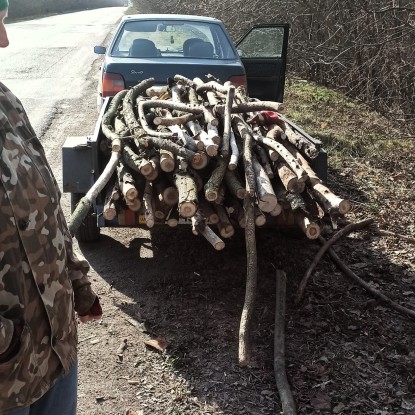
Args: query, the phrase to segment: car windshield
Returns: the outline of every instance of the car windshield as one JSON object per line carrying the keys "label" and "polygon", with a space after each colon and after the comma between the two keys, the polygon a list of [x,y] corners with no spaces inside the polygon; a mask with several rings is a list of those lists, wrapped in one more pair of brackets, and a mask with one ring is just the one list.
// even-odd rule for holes
{"label": "car windshield", "polygon": [[111,56],[124,57],[147,58],[167,57],[182,58],[221,59],[235,59],[235,54],[233,49],[227,36],[220,25],[213,23],[194,21],[178,21],[148,20],[136,21],[132,20],[124,23],[117,37],[111,50]]}

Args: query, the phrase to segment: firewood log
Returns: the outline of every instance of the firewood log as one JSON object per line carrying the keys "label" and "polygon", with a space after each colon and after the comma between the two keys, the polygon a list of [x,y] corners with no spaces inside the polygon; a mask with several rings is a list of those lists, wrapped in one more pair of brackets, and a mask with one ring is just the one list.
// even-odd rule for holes
{"label": "firewood log", "polygon": [[200,201],[200,204],[199,209],[203,217],[206,218],[206,223],[209,224],[216,224],[219,222],[219,218],[213,207],[211,203],[207,202],[203,197]]}
{"label": "firewood log", "polygon": [[234,234],[234,228],[230,221],[227,213],[225,209],[222,205],[214,204],[214,208],[218,215],[219,219],[219,220],[218,224],[217,224],[220,235],[224,238],[229,238],[233,236]]}
{"label": "firewood log", "polygon": [[198,231],[201,235],[205,237],[206,240],[213,246],[215,250],[219,251],[225,248],[225,244],[214,232],[210,227],[206,225],[203,229],[198,229]]}
{"label": "firewood log", "polygon": [[242,139],[243,143],[243,153],[242,155],[244,163],[245,173],[246,190],[251,197],[254,197],[256,192],[256,178],[255,173],[252,166],[253,165],[252,156],[252,148],[254,140],[253,136],[249,127],[239,116],[232,116],[232,124],[233,128],[237,130]]}
{"label": "firewood log", "polygon": [[172,206],[178,203],[178,191],[176,187],[172,185],[167,181],[165,177],[159,177],[159,179],[153,183],[153,186],[157,195],[158,199],[168,205]]}
{"label": "firewood log", "polygon": [[160,155],[160,167],[162,171],[169,172],[173,172],[175,168],[175,161],[174,156],[171,152],[166,150],[160,149],[159,153]]}
{"label": "firewood log", "polygon": [[192,176],[188,173],[176,169],[174,176],[174,181],[179,193],[179,198],[178,207],[180,216],[185,218],[192,217],[195,213],[198,207],[198,203],[197,190],[196,184]]}
{"label": "firewood log", "polygon": [[236,87],[232,86],[227,87],[226,98],[223,117],[224,119],[223,123],[224,125],[221,152],[222,156],[227,157],[230,155],[230,143],[232,128],[232,117],[231,115],[233,102],[234,100],[235,88]]}
{"label": "firewood log", "polygon": [[168,85],[163,85],[161,86],[154,86],[147,88],[145,92],[148,97],[156,97],[158,98],[168,92]]}
{"label": "firewood log", "polygon": [[267,152],[264,148],[259,145],[255,145],[254,147],[254,151],[258,159],[258,160],[261,164],[269,178],[271,179],[274,177],[274,173],[271,167]]}
{"label": "firewood log", "polygon": [[316,239],[320,236],[321,230],[319,225],[311,220],[310,219],[306,214],[300,210],[296,210],[294,213],[294,218],[296,223],[299,227],[304,233],[307,237],[309,239]]}
{"label": "firewood log", "polygon": [[121,151],[121,140],[119,134],[115,133],[113,126],[113,121],[117,113],[118,108],[123,101],[125,97],[129,90],[124,90],[117,93],[112,100],[108,109],[103,116],[101,125],[102,131],[105,136],[109,141],[111,143],[112,151],[117,152]]}
{"label": "firewood log", "polygon": [[221,155],[217,159],[217,163],[215,168],[210,178],[207,182],[204,187],[205,197],[207,201],[215,201],[218,195],[218,191],[227,170],[228,160]]}
{"label": "firewood log", "polygon": [[153,188],[151,182],[147,181],[146,182],[143,197],[144,213],[146,224],[151,229],[154,225],[155,220],[154,218],[153,197]]}
{"label": "firewood log", "polygon": [[127,166],[135,171],[139,172],[144,175],[150,174],[153,168],[149,160],[143,157],[139,157],[133,149],[129,143],[125,142],[122,150],[122,154],[123,160]]}
{"label": "firewood log", "polygon": [[258,134],[254,134],[254,139],[258,142],[267,146],[278,152],[280,156],[284,159],[292,170],[296,175],[299,181],[306,181],[308,177],[307,173],[303,167],[299,163],[295,157],[289,152],[285,146],[271,139],[262,136]]}
{"label": "firewood log", "polygon": [[282,183],[287,191],[294,193],[302,193],[305,188],[305,181],[299,181],[298,178],[290,168],[286,162],[281,160],[276,162],[274,166],[276,174],[280,177]]}
{"label": "firewood log", "polygon": [[266,221],[266,218],[264,214],[259,208],[258,206],[255,206],[254,214],[255,216],[255,224],[257,227],[261,227],[265,225]]}
{"label": "firewood log", "polygon": [[211,123],[207,123],[206,127],[208,136],[213,142],[215,144],[218,146],[220,145],[222,140],[218,132],[218,131],[217,127],[212,125]]}
{"label": "firewood log", "polygon": [[286,133],[288,141],[292,144],[299,150],[305,154],[305,155],[311,159],[315,159],[318,156],[319,152],[316,146],[302,136],[298,134],[286,123]]}
{"label": "firewood log", "polygon": [[266,134],[266,137],[276,140],[278,139],[285,140],[287,136],[286,133],[283,128],[280,127],[282,126],[275,124],[273,124],[268,127],[268,130]]}
{"label": "firewood log", "polygon": [[234,170],[237,168],[239,156],[239,150],[236,141],[235,135],[233,131],[233,129],[230,134],[230,141],[231,155],[228,167],[229,170]]}
{"label": "firewood log", "polygon": [[266,212],[270,212],[277,206],[278,202],[277,198],[274,191],[270,180],[264,169],[255,157],[253,157],[252,160],[253,161],[252,165],[255,173],[256,179],[258,202],[258,206],[262,211]]}
{"label": "firewood log", "polygon": [[179,213],[176,205],[175,207],[172,207],[168,214],[167,219],[166,217],[166,222],[169,227],[175,227],[178,225],[179,221]]}
{"label": "firewood log", "polygon": [[232,207],[232,211],[229,215],[231,220],[238,224],[239,227],[244,228],[245,228],[246,224],[245,213],[242,205],[237,199],[233,198],[230,202],[230,206]]}
{"label": "firewood log", "polygon": [[231,193],[239,199],[244,199],[244,198],[246,194],[246,190],[241,183],[234,171],[227,170],[225,174],[224,179],[225,182],[227,187]]}
{"label": "firewood log", "polygon": [[211,157],[215,157],[218,152],[218,145],[214,143],[212,139],[209,137],[208,133],[203,130],[200,125],[197,121],[190,121],[185,124],[189,129],[193,135],[193,137],[197,137],[202,144],[207,154]]}
{"label": "firewood log", "polygon": [[128,171],[126,166],[120,163],[119,163],[117,167],[118,180],[120,187],[120,189],[126,201],[127,200],[135,200],[138,196],[138,192],[135,186],[135,181],[133,178],[132,174]]}
{"label": "firewood log", "polygon": [[197,152],[195,157],[194,158],[191,163],[191,166],[196,170],[200,170],[206,167],[208,163],[209,159],[209,158],[206,153],[202,152]]}
{"label": "firewood log", "polygon": [[141,208],[141,201],[137,198],[131,200],[129,199],[125,201],[127,206],[129,210],[136,212]]}
{"label": "firewood log", "polygon": [[172,208],[173,207],[158,199],[154,194],[152,200],[154,207],[154,216],[157,221],[160,222],[164,223],[164,221],[168,215],[168,214]]}
{"label": "firewood log", "polygon": [[112,200],[113,188],[109,186],[108,192],[107,190],[103,211],[103,215],[104,219],[109,220],[114,220],[117,214],[116,206],[113,199]]}
{"label": "firewood log", "polygon": [[188,113],[176,117],[170,116],[171,117],[166,116],[162,117],[163,116],[156,116],[153,121],[153,123],[157,126],[162,125],[166,126],[179,125],[183,125],[190,121],[197,120],[195,119],[200,118],[200,115]]}

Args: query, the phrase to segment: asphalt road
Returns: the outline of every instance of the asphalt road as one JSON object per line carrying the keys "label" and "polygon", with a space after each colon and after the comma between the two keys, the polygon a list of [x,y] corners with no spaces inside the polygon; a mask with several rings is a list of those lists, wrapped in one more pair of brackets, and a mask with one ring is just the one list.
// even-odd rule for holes
{"label": "asphalt road", "polygon": [[10,41],[10,47],[0,50],[0,80],[18,96],[24,105],[34,128],[41,139],[50,127],[56,117],[60,115],[67,108],[72,109],[85,94],[92,82],[96,85],[98,73],[96,69],[91,71],[100,56],[93,54],[93,46],[98,45],[104,45],[109,34],[123,14],[125,7],[112,7],[57,15],[21,22],[6,25]]}

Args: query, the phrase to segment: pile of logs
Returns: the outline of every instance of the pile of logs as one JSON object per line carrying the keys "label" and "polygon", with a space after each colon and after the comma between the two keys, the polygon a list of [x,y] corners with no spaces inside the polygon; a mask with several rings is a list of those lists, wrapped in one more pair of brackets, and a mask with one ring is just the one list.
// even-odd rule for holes
{"label": "pile of logs", "polygon": [[152,78],[143,81],[131,89],[119,92],[113,99],[102,121],[103,140],[98,145],[105,156],[118,152],[117,164],[105,187],[104,219],[128,226],[144,224],[150,228],[159,223],[175,226],[182,220],[191,222],[193,233],[203,235],[218,251],[225,246],[223,239],[233,237],[235,226],[244,228],[246,224],[245,197],[254,199],[254,222],[259,228],[268,222],[284,225],[297,225],[309,239],[317,239],[321,233],[320,222],[324,216],[332,217],[332,223],[351,209],[351,203],[335,195],[326,187],[309,164],[318,154],[318,148],[283,121],[283,105],[276,102],[254,100],[248,97],[244,88],[222,83],[211,77],[205,82],[198,78],[191,80],[177,74],[165,86],[155,86]]}

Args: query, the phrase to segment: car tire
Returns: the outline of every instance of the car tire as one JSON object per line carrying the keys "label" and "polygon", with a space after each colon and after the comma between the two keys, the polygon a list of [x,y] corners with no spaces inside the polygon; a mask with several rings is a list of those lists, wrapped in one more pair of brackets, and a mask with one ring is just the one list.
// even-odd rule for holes
{"label": "car tire", "polygon": [[[92,207],[78,229],[75,233],[76,239],[81,242],[93,242],[98,240],[100,236],[100,228],[98,227],[96,214]],[[71,212],[73,213],[78,203],[86,194],[80,193],[71,193]]]}

